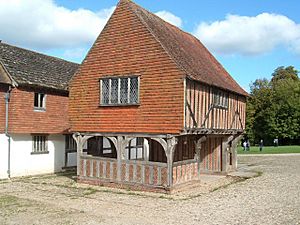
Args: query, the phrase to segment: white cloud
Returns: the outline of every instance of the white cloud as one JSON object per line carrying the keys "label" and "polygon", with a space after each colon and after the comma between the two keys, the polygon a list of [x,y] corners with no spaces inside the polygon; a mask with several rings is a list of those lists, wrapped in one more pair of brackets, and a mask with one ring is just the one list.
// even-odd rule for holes
{"label": "white cloud", "polygon": [[94,41],[99,33],[103,28],[115,7],[108,9],[104,9],[98,12],[94,12],[84,9],[71,10],[64,7],[59,6],[52,0],[0,0],[0,39],[1,39],[9,43],[40,49],[63,48],[78,48],[78,46],[90,44]]}
{"label": "white cloud", "polygon": [[285,16],[275,14],[263,13],[253,17],[234,15],[227,15],[225,20],[212,22],[213,23],[202,23],[198,25],[194,33],[209,49],[217,53],[227,54],[257,55],[272,51],[274,49],[279,46],[283,46],[300,55],[300,25],[295,23],[294,21]]}
{"label": "white cloud", "polygon": [[170,23],[175,26],[180,27],[182,26],[182,22],[181,18],[178,17],[171,13],[167,11],[160,11],[156,13],[155,14],[164,20]]}

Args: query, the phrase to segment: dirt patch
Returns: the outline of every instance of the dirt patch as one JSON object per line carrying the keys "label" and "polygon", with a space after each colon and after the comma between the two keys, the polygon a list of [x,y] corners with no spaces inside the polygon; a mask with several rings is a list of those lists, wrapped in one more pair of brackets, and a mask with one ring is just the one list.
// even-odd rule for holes
{"label": "dirt patch", "polygon": [[284,156],[280,158],[271,156],[247,157],[243,156],[241,161],[245,165],[252,165],[256,171],[261,171],[260,176],[240,182],[240,178],[232,177],[216,176],[204,177],[200,183],[195,183],[177,193],[170,195],[154,193],[138,192],[86,185],[76,183],[74,174],[61,174],[18,179],[14,179],[10,182],[4,181],[0,182],[0,225],[17,224],[27,225],[42,224],[52,225],[57,224],[75,225],[82,224],[203,224],[299,224],[300,218],[300,205],[299,201],[300,191],[300,166],[299,162],[300,156]]}

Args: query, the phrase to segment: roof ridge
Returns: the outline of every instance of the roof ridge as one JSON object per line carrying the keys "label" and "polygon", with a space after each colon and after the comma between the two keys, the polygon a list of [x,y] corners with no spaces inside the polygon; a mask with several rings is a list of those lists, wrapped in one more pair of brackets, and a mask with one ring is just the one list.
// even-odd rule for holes
{"label": "roof ridge", "polygon": [[78,65],[80,64],[73,62],[72,62],[58,57],[47,55],[43,53],[38,52],[34,50],[29,49],[21,47],[20,47],[6,43],[5,43],[2,41],[1,40],[0,45],[4,45],[18,49],[25,51],[30,52],[34,54],[43,56],[49,58],[55,59],[61,61],[62,61],[73,64]]}

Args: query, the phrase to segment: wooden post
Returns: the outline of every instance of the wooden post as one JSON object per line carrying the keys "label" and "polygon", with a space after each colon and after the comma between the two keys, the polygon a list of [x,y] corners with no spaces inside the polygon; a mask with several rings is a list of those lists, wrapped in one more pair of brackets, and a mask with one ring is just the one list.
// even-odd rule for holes
{"label": "wooden post", "polygon": [[240,135],[236,137],[232,140],[232,152],[233,156],[232,154],[233,166],[234,164],[233,169],[236,170],[237,168],[237,147],[243,137],[243,135]]}
{"label": "wooden post", "polygon": [[80,174],[80,156],[82,155],[83,151],[83,146],[88,139],[94,136],[87,135],[83,136],[79,133],[75,133],[74,132],[73,137],[76,142],[77,146],[77,176],[81,175]]}
{"label": "wooden post", "polygon": [[80,157],[83,151],[83,147],[81,139],[82,139],[82,135],[81,137],[80,133],[75,133],[74,132],[73,137],[76,142],[77,146],[77,176],[81,175],[80,174]]}
{"label": "wooden post", "polygon": [[234,136],[233,135],[228,137],[227,137],[223,139],[222,146],[222,171],[224,172],[228,172],[228,148],[229,142],[233,140]]}
{"label": "wooden post", "polygon": [[173,158],[176,145],[178,141],[176,137],[171,137],[173,138],[167,139],[167,145],[166,154],[167,158],[168,174],[168,186],[171,187],[173,183]]}
{"label": "wooden post", "polygon": [[121,177],[122,163],[122,151],[123,137],[121,136],[117,136],[117,138],[115,137],[105,137],[112,141],[116,149],[117,153],[117,180],[120,181],[121,181]]}
{"label": "wooden post", "polygon": [[120,183],[121,182],[122,166],[122,160],[125,159],[125,149],[128,143],[133,137],[121,136],[117,136],[117,138],[113,137],[106,137],[109,139],[113,142],[116,148],[117,154],[117,179]]}
{"label": "wooden post", "polygon": [[196,143],[196,153],[195,157],[197,161],[198,171],[197,170],[198,175],[198,179],[200,179],[200,163],[201,159],[200,155],[201,153],[202,143],[206,141],[207,137],[206,139],[206,136],[203,136],[197,140]]}
{"label": "wooden post", "polygon": [[122,136],[118,136],[117,139],[117,147],[116,145],[117,151],[117,180],[120,181],[121,181],[122,165],[122,148],[123,138]]}
{"label": "wooden post", "polygon": [[167,158],[167,162],[168,180],[168,187],[170,187],[172,186],[173,172],[173,158],[176,145],[178,141],[179,140],[175,137],[171,137],[173,136],[167,138],[167,141],[166,141],[162,138],[150,138],[160,143],[162,146],[165,152]]}

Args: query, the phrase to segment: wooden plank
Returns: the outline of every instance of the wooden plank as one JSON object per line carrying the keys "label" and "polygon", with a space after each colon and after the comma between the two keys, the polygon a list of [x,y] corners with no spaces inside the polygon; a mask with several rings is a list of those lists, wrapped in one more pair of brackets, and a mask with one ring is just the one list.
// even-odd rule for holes
{"label": "wooden plank", "polygon": [[[208,128],[212,128],[213,126],[213,118],[212,120],[213,116],[213,110],[214,112],[213,108],[212,111],[209,115],[208,120]],[[212,89],[210,86],[209,91],[209,107],[211,107],[212,101]]]}
{"label": "wooden plank", "polygon": [[206,121],[205,122],[205,117],[208,111],[208,104],[207,89],[205,85],[204,87],[203,97],[204,99],[204,111],[203,118],[203,122],[201,122],[205,125],[202,127],[207,128]]}
{"label": "wooden plank", "polygon": [[186,95],[186,127],[189,128],[190,128],[190,113],[188,109],[187,105],[190,104],[190,82],[191,81],[187,80],[186,87],[187,92]]}
{"label": "wooden plank", "polygon": [[200,92],[201,96],[201,104],[200,102],[201,110],[201,122],[199,126],[200,126],[204,123],[205,113],[205,106],[206,108],[205,101],[205,95],[204,97],[205,91],[204,86],[201,86]]}
{"label": "wooden plank", "polygon": [[197,124],[196,115],[195,102],[196,104],[195,93],[195,84],[196,86],[195,82],[193,82],[192,89],[192,96],[191,100],[192,98],[192,104],[191,102],[192,106],[191,104],[192,111],[194,115],[194,120],[192,122],[193,125],[192,126],[193,128],[196,127]]}
{"label": "wooden plank", "polygon": [[201,100],[201,89],[200,89],[201,87],[199,83],[197,86],[198,97],[198,101],[197,103],[198,107],[197,105],[198,109],[198,120],[197,118],[198,125],[198,129],[201,125],[201,102],[200,104]]}
{"label": "wooden plank", "polygon": [[195,85],[195,99],[194,97],[195,101],[195,108],[194,106],[195,110],[195,119],[197,123],[197,129],[199,126],[199,86],[196,82]]}
{"label": "wooden plank", "polygon": [[224,111],[223,118],[224,122],[223,123],[223,129],[228,129],[226,125],[227,125],[227,116],[228,110],[225,109]]}

